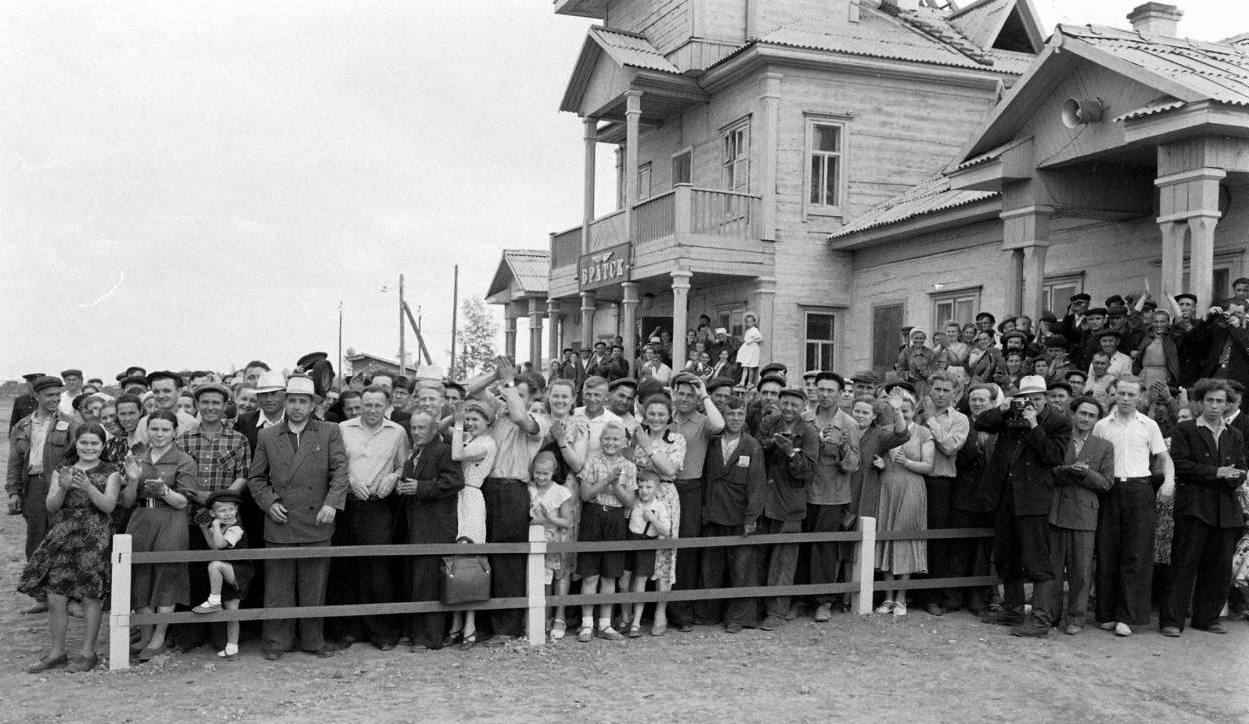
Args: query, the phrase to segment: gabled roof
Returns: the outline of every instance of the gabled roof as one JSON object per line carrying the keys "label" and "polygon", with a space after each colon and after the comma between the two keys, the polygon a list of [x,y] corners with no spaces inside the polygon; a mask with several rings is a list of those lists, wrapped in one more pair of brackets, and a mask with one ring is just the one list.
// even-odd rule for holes
{"label": "gabled roof", "polygon": [[806,22],[785,26],[764,35],[758,42],[762,44],[816,50],[887,59],[1019,74],[1027,65],[1014,55],[1001,56],[972,42],[938,13],[929,9],[889,12],[864,6],[861,11],[859,23],[831,22],[821,24]]}
{"label": "gabled roof", "polygon": [[643,36],[623,31],[593,25],[589,30],[560,106],[561,111],[578,112],[580,100],[591,82],[592,75],[601,56],[605,55],[619,67],[653,71],[680,76],[679,70]]}
{"label": "gabled roof", "polygon": [[951,189],[948,176],[940,175],[922,182],[911,189],[870,209],[839,230],[829,236],[829,240],[836,240],[875,228],[894,224],[914,218],[995,198],[1000,194],[993,191]]}
{"label": "gabled roof", "polygon": [[513,249],[505,251],[487,292],[487,298],[508,290],[513,279],[524,296],[545,296],[548,290],[549,280],[549,254],[548,250],[532,249]]}
{"label": "gabled roof", "polygon": [[979,0],[956,11],[947,17],[950,24],[957,28],[971,41],[983,48],[992,48],[1008,21],[1015,15],[1026,34],[1034,52],[1040,52],[1045,41],[1036,12],[1029,0]]}

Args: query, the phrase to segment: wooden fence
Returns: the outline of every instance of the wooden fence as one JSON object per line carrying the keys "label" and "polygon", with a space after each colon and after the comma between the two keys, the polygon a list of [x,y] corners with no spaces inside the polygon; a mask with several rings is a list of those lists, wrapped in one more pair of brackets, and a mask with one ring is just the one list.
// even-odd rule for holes
{"label": "wooden fence", "polygon": [[[661,540],[546,543],[542,526],[530,526],[528,542],[473,544],[427,544],[243,549],[236,551],[195,551],[133,552],[130,535],[113,536],[111,606],[109,625],[109,669],[129,669],[130,627],[137,625],[368,616],[466,610],[526,609],[527,639],[532,646],[544,644],[547,607],[607,603],[659,602],[818,595],[836,593],[850,593],[852,609],[861,614],[872,613],[875,546],[881,540],[959,539],[992,537],[995,531],[986,528],[877,532],[875,518],[863,517],[856,531],[689,538]],[[426,601],[227,610],[208,614],[190,612],[131,614],[132,567],[136,565],[195,562],[319,558],[395,557],[509,554],[527,556],[526,596],[449,606],[437,601]],[[688,549],[818,543],[826,542],[855,543],[849,582],[661,591],[546,595],[544,584],[544,558],[546,553],[660,549]],[[997,584],[996,576],[896,580],[887,586],[894,590],[973,587]]]}

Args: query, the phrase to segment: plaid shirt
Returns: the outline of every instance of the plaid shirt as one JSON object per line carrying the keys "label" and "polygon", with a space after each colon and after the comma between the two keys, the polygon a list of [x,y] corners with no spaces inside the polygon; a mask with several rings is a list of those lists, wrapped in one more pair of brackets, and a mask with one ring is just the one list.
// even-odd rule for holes
{"label": "plaid shirt", "polygon": [[238,479],[248,477],[251,455],[249,444],[243,434],[234,430],[224,428],[219,435],[211,437],[198,428],[177,437],[177,446],[195,460],[197,465],[197,486],[199,490],[211,493],[229,488]]}

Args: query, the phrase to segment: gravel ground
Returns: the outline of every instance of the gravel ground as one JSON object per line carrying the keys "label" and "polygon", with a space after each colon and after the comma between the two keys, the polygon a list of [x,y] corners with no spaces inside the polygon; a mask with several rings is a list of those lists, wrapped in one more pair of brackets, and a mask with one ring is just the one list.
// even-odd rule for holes
{"label": "gravel ground", "polygon": [[[728,721],[820,722],[830,720],[1143,722],[1249,722],[1249,625],[1238,620],[1226,637],[1191,631],[1179,639],[1165,639],[1150,629],[1123,640],[1098,630],[1041,640],[1012,639],[1006,629],[984,625],[962,612],[935,618],[917,610],[904,619],[844,614],[823,625],[802,617],[773,632],[750,631],[733,636],[711,627],[618,643],[566,641],[534,649],[520,644],[461,652],[382,652],[360,644],[328,660],[294,653],[273,664],[262,660],[256,642],[247,642],[239,660],[221,664],[209,649],[163,656],[124,672],[25,674],[46,644],[45,619],[17,613],[30,602],[13,591],[22,568],[22,519],[0,516],[0,713],[0,722],[337,721],[548,721],[560,715],[595,722],[636,722],[678,718],[687,722]],[[71,619],[71,647],[81,636],[81,620]],[[7,415],[11,402],[0,399],[0,415]]]}

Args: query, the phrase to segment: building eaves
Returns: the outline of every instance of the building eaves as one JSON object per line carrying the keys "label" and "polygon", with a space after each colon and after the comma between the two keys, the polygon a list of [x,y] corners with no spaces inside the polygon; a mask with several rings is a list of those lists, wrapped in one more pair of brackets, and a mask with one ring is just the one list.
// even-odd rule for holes
{"label": "building eaves", "polygon": [[1173,100],[1164,102],[1155,102],[1145,106],[1128,112],[1113,118],[1113,122],[1117,123],[1167,112],[1179,109],[1188,105],[1185,101]]}
{"label": "building eaves", "polygon": [[844,238],[854,234],[902,222],[927,215],[958,208],[997,197],[999,192],[968,189],[951,189],[948,177],[938,176],[921,183],[912,189],[869,210],[829,236],[830,241]]}
{"label": "building eaves", "polygon": [[527,250],[505,250],[504,257],[521,289],[527,293],[545,294],[548,290],[549,280],[549,252],[545,250]]}
{"label": "building eaves", "polygon": [[650,70],[679,74],[679,70],[643,36],[623,31],[596,26],[590,29],[590,34],[595,37],[605,52],[619,65]]}

